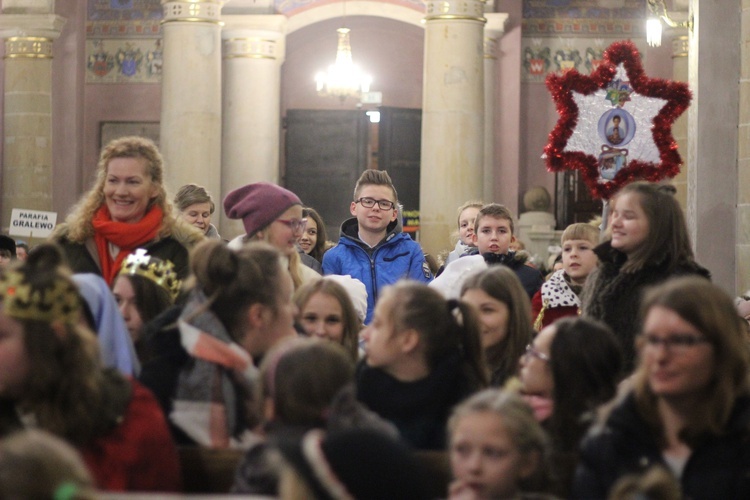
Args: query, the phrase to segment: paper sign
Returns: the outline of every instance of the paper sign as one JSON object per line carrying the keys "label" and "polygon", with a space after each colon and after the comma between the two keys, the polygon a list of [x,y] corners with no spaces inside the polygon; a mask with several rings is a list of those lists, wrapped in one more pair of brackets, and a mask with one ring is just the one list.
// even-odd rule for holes
{"label": "paper sign", "polygon": [[9,228],[9,234],[15,236],[20,236],[44,238],[49,237],[56,224],[57,212],[51,212],[21,209],[13,208]]}

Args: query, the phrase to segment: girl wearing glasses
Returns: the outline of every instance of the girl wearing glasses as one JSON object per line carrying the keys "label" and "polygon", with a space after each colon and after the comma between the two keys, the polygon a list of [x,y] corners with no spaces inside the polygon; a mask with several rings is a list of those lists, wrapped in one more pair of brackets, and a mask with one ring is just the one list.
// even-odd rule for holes
{"label": "girl wearing glasses", "polygon": [[479,314],[481,344],[490,373],[490,386],[500,387],[517,372],[518,360],[531,340],[534,333],[531,323],[530,302],[527,294],[513,270],[504,266],[493,266],[487,269],[471,275],[465,280],[461,290],[461,300],[472,305]]}
{"label": "girl wearing glasses", "polygon": [[599,258],[599,266],[589,275],[582,293],[582,315],[598,319],[610,326],[620,340],[625,354],[626,370],[632,370],[635,363],[634,339],[637,332],[637,322],[634,312],[638,309],[642,293],[646,287],[658,284],[675,275],[700,275],[708,278],[710,273],[695,262],[682,209],[666,187],[644,182],[634,182],[624,187],[612,200],[612,209],[608,223],[609,240],[596,247],[595,252]]}
{"label": "girl wearing glasses", "polygon": [[248,241],[264,241],[277,248],[288,261],[288,269],[296,289],[303,284],[321,278],[319,274],[301,263],[297,248],[297,241],[305,230],[307,218],[303,217],[302,203],[297,195],[277,185],[265,182],[258,182],[241,187],[230,192],[224,200],[224,210],[229,219],[241,219],[246,233],[229,242],[231,248],[237,249]]}
{"label": "girl wearing glasses", "polygon": [[653,465],[659,465],[670,471],[681,483],[683,498],[716,498],[729,499],[750,498],[750,449],[747,444],[750,437],[750,385],[748,379],[750,364],[743,320],[735,312],[732,300],[723,290],[701,278],[683,277],[664,284],[646,294],[641,310],[642,333],[638,338],[639,363],[633,378],[633,388],[613,410],[599,431],[585,440],[573,492],[576,498],[602,498],[620,476],[640,472]]}
{"label": "girl wearing glasses", "polygon": [[549,432],[552,442],[554,471],[553,492],[563,498],[568,498],[571,484],[578,456],[578,444],[593,419],[596,408],[614,397],[622,366],[622,354],[617,339],[606,325],[588,318],[570,317],[561,319],[544,329],[527,348],[521,359],[519,375],[522,395],[534,410],[535,416]]}

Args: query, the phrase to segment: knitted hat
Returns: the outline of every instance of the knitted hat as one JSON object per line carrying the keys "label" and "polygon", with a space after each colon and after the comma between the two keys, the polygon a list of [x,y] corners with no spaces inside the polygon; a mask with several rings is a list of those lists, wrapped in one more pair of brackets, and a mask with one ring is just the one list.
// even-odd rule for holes
{"label": "knitted hat", "polygon": [[428,491],[425,470],[405,444],[384,433],[369,429],[351,429],[327,434],[317,429],[305,434],[301,441],[292,442],[281,440],[279,447],[285,459],[305,480],[318,499],[354,499],[358,500],[396,498],[423,499],[432,498]]}
{"label": "knitted hat", "polygon": [[242,219],[247,235],[251,236],[271,223],[293,205],[303,205],[298,196],[286,189],[268,182],[259,182],[243,186],[230,192],[223,201],[225,214],[231,219]]}

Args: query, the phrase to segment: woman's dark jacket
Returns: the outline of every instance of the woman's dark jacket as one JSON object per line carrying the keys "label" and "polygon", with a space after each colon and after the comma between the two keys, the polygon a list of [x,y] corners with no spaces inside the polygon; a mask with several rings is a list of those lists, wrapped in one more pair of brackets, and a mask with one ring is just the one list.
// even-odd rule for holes
{"label": "woman's dark jacket", "polygon": [[[631,393],[623,402],[612,411],[604,426],[584,440],[574,483],[573,498],[587,499],[606,498],[608,492],[618,479],[627,474],[640,473],[657,463],[668,469],[662,455],[655,433],[638,413],[634,397]],[[723,435],[707,437],[695,447],[684,468],[681,480],[682,496],[693,500],[706,499],[750,499],[750,397],[744,396],[737,400]]]}

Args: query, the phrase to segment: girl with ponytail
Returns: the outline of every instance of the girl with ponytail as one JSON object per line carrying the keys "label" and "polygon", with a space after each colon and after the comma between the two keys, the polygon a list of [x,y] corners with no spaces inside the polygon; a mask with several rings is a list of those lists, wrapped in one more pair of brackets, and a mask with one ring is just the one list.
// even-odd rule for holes
{"label": "girl with ponytail", "polygon": [[421,283],[402,281],[386,289],[376,305],[373,321],[364,331],[366,358],[358,365],[357,376],[358,398],[372,410],[395,425],[404,439],[417,449],[443,449],[445,444],[445,425],[452,407],[467,396],[488,385],[488,375],[482,352],[478,321],[471,306],[456,300],[446,300],[436,291]]}

